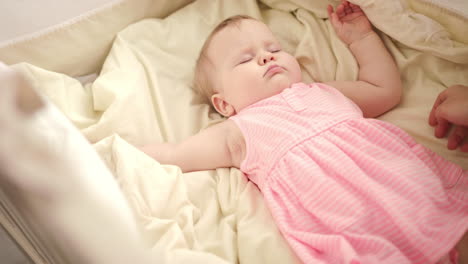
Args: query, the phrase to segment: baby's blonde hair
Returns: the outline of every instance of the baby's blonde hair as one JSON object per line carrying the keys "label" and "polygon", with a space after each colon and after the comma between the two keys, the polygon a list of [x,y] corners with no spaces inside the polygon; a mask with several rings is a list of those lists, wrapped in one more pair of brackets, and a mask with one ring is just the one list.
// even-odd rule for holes
{"label": "baby's blonde hair", "polygon": [[239,25],[240,21],[247,19],[257,20],[252,17],[245,15],[236,15],[227,18],[221,22],[214,28],[205,41],[204,45],[203,45],[198,58],[196,62],[194,75],[193,86],[194,90],[205,98],[208,101],[206,102],[211,104],[211,96],[216,92],[215,85],[210,77],[210,74],[214,74],[214,71],[207,68],[214,67],[208,56],[207,51],[212,40],[215,35],[223,29],[231,25]]}

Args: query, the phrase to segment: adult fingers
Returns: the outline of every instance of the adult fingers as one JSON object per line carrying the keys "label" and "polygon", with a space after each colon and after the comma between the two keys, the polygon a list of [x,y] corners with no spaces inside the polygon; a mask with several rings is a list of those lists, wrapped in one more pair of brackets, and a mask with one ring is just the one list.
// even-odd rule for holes
{"label": "adult fingers", "polygon": [[444,91],[440,93],[434,102],[434,103],[429,116],[429,124],[432,126],[436,126],[437,124],[437,110],[440,104],[441,104],[445,101],[446,97],[446,92],[444,89]]}
{"label": "adult fingers", "polygon": [[447,96],[447,99],[440,103],[436,110],[435,115],[437,120],[443,119],[447,121],[456,125],[468,126],[468,98],[464,99],[458,95]]}
{"label": "adult fingers", "polygon": [[455,126],[455,127],[452,132],[449,136],[447,145],[448,149],[453,150],[457,148],[463,144],[468,135],[468,127],[460,126]]}
{"label": "adult fingers", "polygon": [[435,135],[438,139],[439,138],[445,137],[451,125],[447,120],[440,118],[438,119],[437,120],[437,124],[435,127]]}
{"label": "adult fingers", "polygon": [[445,109],[443,104],[445,100],[445,96],[441,93],[438,98],[436,100],[434,104],[433,110],[430,112],[434,112],[433,114],[435,129],[435,136],[439,138],[445,137],[451,126],[451,123],[445,118],[443,113]]}
{"label": "adult fingers", "polygon": [[460,150],[463,152],[468,152],[468,139],[465,139],[465,142],[461,144],[463,145],[460,146]]}
{"label": "adult fingers", "polygon": [[25,114],[30,114],[44,105],[41,99],[34,90],[29,82],[25,79],[23,75],[4,64],[0,62],[0,89],[10,89],[11,94],[14,94],[14,98],[12,102],[16,103],[16,107],[20,110]]}

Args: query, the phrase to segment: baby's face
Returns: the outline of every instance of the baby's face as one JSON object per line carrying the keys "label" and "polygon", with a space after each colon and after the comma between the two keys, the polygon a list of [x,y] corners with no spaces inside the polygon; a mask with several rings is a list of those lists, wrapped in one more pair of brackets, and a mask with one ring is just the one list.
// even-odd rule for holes
{"label": "baby's face", "polygon": [[300,67],[297,61],[293,56],[282,50],[278,41],[266,25],[258,21],[249,19],[244,19],[237,25],[231,25],[218,32],[213,38],[207,51],[208,55],[214,66],[215,70],[212,76],[217,91],[224,100],[234,108],[234,114],[251,104],[279,93],[292,84],[301,81],[301,74]]}

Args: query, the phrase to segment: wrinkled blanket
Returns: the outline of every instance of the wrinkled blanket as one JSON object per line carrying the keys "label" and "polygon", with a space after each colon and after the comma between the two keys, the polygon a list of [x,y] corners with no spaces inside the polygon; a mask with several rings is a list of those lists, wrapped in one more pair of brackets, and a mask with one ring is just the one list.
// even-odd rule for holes
{"label": "wrinkled blanket", "polygon": [[[117,35],[111,50],[96,80],[83,84],[74,78],[26,64],[18,64],[13,67],[24,73],[72,122],[93,145],[112,172],[144,231],[145,240],[150,248],[174,251],[186,249],[211,253],[231,263],[300,263],[289,248],[276,227],[264,203],[260,192],[239,170],[228,168],[182,174],[179,168],[169,165],[161,165],[138,150],[135,146],[157,141],[177,142],[223,119],[205,104],[190,88],[195,60],[206,37],[215,25],[228,16],[241,13],[261,19],[267,23],[280,40],[285,50],[295,55],[301,64],[305,82],[357,79],[358,67],[350,51],[336,36],[326,14],[327,1],[292,0],[288,1],[265,0],[258,2],[251,0],[227,1],[198,0],[163,19],[148,19],[132,24]],[[435,138],[427,120],[433,102],[440,91],[453,84],[468,84],[468,35],[459,34],[461,25],[454,23],[454,18],[468,22],[464,16],[433,4],[427,5],[422,1],[353,0],[364,10],[396,60],[402,75],[404,95],[400,106],[378,118],[393,123],[403,128],[423,144],[468,170],[468,153],[446,150],[446,140]]]}

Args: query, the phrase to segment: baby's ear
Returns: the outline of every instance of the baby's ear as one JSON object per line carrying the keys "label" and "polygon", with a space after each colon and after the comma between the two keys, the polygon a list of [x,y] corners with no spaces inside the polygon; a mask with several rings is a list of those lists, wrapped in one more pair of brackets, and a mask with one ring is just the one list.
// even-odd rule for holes
{"label": "baby's ear", "polygon": [[212,103],[217,112],[226,117],[229,117],[235,114],[235,110],[233,106],[226,101],[219,93],[215,93],[217,94],[212,95],[211,100]]}

